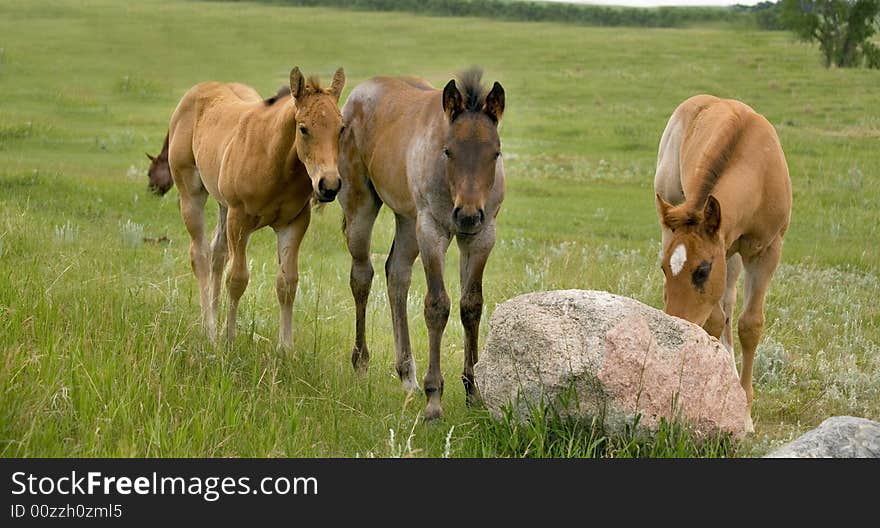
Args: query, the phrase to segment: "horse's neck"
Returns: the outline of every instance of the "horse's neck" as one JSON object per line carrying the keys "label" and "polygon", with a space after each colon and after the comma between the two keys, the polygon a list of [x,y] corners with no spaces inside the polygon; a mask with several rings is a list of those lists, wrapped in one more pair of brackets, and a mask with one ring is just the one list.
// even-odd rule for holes
{"label": "horse's neck", "polygon": [[268,139],[270,150],[278,165],[283,165],[284,173],[288,173],[298,160],[294,145],[295,141],[296,123],[295,119],[296,109],[293,103],[288,102],[279,106],[272,115],[269,123]]}

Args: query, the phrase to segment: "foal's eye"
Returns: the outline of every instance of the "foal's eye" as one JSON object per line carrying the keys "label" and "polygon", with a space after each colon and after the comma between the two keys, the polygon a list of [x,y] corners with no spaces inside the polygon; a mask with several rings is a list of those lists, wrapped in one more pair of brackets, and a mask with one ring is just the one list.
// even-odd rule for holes
{"label": "foal's eye", "polygon": [[496,159],[496,160],[500,157],[501,153],[500,151],[494,154],[494,159]]}
{"label": "foal's eye", "polygon": [[705,283],[709,276],[711,271],[712,263],[707,261],[703,261],[692,273],[692,281],[695,286],[700,287]]}
{"label": "foal's eye", "polygon": [[450,151],[448,148],[444,147],[443,151],[443,155],[448,158],[451,158],[452,156]]}
{"label": "foal's eye", "polygon": [[305,136],[308,135],[308,128],[304,125],[299,125],[299,130],[301,134]]}

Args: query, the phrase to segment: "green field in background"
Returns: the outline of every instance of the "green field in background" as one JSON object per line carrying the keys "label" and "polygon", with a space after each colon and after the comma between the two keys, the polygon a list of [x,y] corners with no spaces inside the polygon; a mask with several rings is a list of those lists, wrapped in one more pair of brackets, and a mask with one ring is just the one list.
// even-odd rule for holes
{"label": "green field in background", "polygon": [[[349,362],[354,330],[354,305],[348,286],[349,259],[340,230],[341,214],[336,202],[314,217],[300,254],[300,280],[294,318],[295,357],[276,352],[275,237],[269,229],[255,234],[249,248],[251,278],[239,314],[240,337],[233,347],[210,345],[199,328],[198,297],[175,189],[161,199],[146,193],[146,152],[157,154],[177,100],[191,85],[204,80],[242,81],[269,95],[285,82],[293,65],[326,79],[342,65],[349,77],[343,99],[355,84],[376,74],[416,74],[441,87],[458,71],[479,63],[486,82],[501,81],[507,93],[507,108],[500,128],[509,186],[486,276],[483,339],[495,305],[523,292],[568,288],[609,290],[662,308],[662,277],[652,181],[659,137],[673,108],[690,95],[705,93],[740,99],[768,117],[779,133],[793,179],[794,210],[781,265],[768,295],[766,335],[756,355],[754,437],[724,455],[755,456],[837,413],[880,419],[880,221],[880,71],[824,69],[816,48],[797,42],[788,33],[712,28],[667,29],[599,28],[232,3],[9,0],[0,6],[0,456],[511,456],[712,454],[612,444],[591,452],[570,428],[513,428],[465,407],[460,378],[463,337],[457,311],[458,279],[452,272],[446,280],[454,305],[443,343],[444,421],[430,427],[421,424],[422,394],[407,402],[396,377],[383,265],[391,243],[393,218],[384,210],[373,236],[375,277],[367,320],[372,361],[367,379],[356,378]],[[409,304],[410,324],[419,378],[427,367],[427,341],[422,312],[424,277],[417,261]],[[457,269],[457,249],[451,249],[448,269]],[[561,437],[575,446],[567,452],[558,445]]]}

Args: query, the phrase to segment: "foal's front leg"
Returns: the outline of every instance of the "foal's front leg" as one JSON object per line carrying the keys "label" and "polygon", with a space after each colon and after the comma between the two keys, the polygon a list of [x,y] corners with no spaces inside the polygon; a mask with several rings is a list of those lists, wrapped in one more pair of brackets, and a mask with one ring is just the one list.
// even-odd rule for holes
{"label": "foal's front leg", "polygon": [[465,333],[464,354],[464,364],[462,379],[466,392],[466,396],[468,405],[479,404],[481,400],[478,388],[475,383],[473,369],[478,357],[478,337],[483,305],[482,278],[486,263],[495,241],[495,225],[493,221],[476,235],[464,237],[459,235],[457,239],[460,250],[461,298],[460,303],[460,314]]}
{"label": "foal's front leg", "polygon": [[727,260],[727,274],[725,291],[721,300],[721,305],[724,316],[724,326],[720,340],[731,355],[733,367],[734,375],[738,375],[736,368],[736,360],[734,352],[732,326],[734,311],[736,303],[737,291],[737,281],[743,268],[741,256],[737,253]]}
{"label": "foal's front leg", "polygon": [[714,308],[709,318],[703,326],[704,330],[710,335],[719,339],[731,356],[734,375],[737,375],[736,364],[732,335],[732,318],[736,302],[737,290],[737,281],[743,266],[740,255],[736,253],[726,261],[726,286],[722,297]]}
{"label": "foal's front leg", "polygon": [[278,245],[279,272],[276,281],[276,291],[280,307],[280,319],[279,344],[288,350],[292,349],[292,310],[295,299],[298,282],[298,254],[300,245],[310,222],[310,208],[307,204],[303,211],[296,217],[292,223],[282,226],[274,226],[276,233]]}
{"label": "foal's front leg", "polygon": [[447,323],[450,309],[450,300],[445,288],[443,279],[445,255],[450,242],[450,235],[430,219],[420,215],[418,222],[417,233],[419,248],[426,276],[427,290],[425,301],[424,315],[429,337],[429,366],[424,379],[424,383],[427,405],[424,414],[424,420],[429,421],[439,418],[442,414],[441,401],[443,389],[443,380],[440,364],[440,351],[442,336]]}

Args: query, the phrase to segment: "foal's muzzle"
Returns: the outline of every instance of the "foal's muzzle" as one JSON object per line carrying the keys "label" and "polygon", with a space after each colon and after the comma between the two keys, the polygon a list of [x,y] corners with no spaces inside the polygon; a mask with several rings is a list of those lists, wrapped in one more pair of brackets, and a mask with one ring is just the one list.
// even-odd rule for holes
{"label": "foal's muzzle", "polygon": [[340,190],[342,183],[338,175],[331,177],[323,176],[319,179],[317,188],[315,192],[319,202],[332,202]]}
{"label": "foal's muzzle", "polygon": [[464,234],[475,234],[482,229],[485,218],[485,214],[483,209],[470,206],[464,207],[455,207],[453,210],[453,220],[458,231]]}

